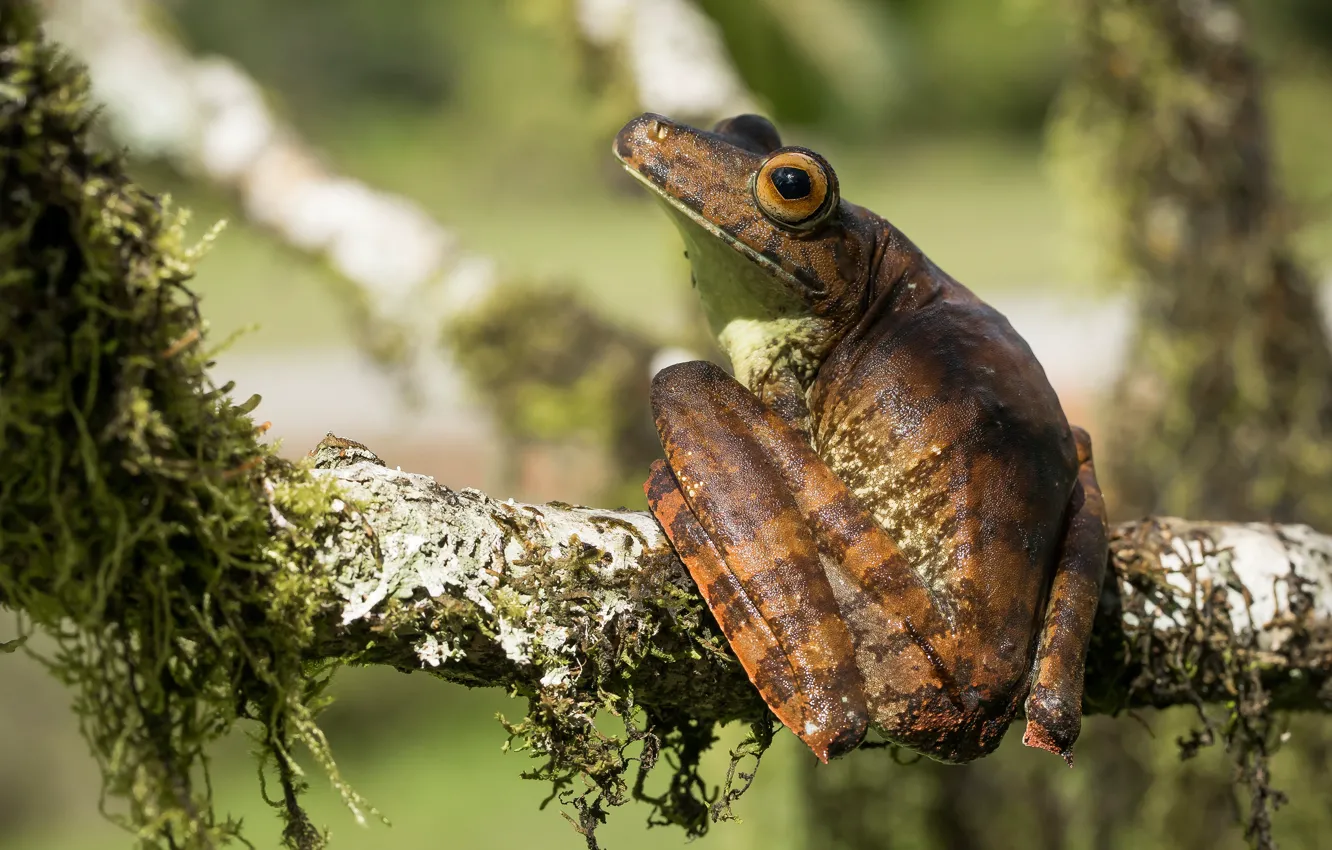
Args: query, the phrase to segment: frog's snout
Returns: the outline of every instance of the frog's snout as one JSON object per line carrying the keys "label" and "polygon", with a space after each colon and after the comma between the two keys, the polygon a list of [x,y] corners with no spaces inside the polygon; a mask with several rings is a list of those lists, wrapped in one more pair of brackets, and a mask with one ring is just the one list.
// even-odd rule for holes
{"label": "frog's snout", "polygon": [[641,164],[647,151],[670,137],[678,126],[663,116],[652,113],[644,113],[627,123],[618,133],[613,144],[613,150],[616,156],[628,166],[633,167]]}

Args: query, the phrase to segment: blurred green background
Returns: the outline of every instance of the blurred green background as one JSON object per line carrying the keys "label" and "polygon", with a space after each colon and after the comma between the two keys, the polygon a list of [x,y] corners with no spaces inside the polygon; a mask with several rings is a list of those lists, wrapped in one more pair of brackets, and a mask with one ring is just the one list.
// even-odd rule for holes
{"label": "blurred green background", "polygon": [[[358,0],[172,0],[161,22],[196,53],[229,56],[259,80],[283,115],[343,173],[417,200],[473,250],[493,257],[507,275],[571,283],[614,320],[667,341],[690,333],[695,314],[678,240],[664,216],[617,171],[608,151],[613,131],[637,110],[613,62],[576,43],[565,4],[535,0],[370,3]],[[1015,292],[1097,304],[1115,291],[1093,268],[1094,245],[1077,242],[1043,152],[1046,118],[1072,58],[1059,4],[1042,0],[847,0],[827,5],[824,31],[790,25],[796,3],[779,0],[707,0],[698,4],[719,24],[740,72],[791,141],[817,148],[836,166],[845,196],[893,220],[941,265],[985,297]],[[538,811],[546,787],[517,778],[530,765],[523,754],[501,754],[505,735],[494,714],[522,715],[519,701],[380,670],[348,670],[338,677],[338,701],[324,718],[344,776],[395,824],[358,829],[315,771],[310,808],[341,848],[577,848],[584,844],[554,806]],[[233,351],[279,373],[289,363],[349,344],[345,310],[332,295],[332,273],[238,217],[230,199],[156,162],[139,162],[139,179],[194,209],[198,233],[218,217],[234,220],[200,269],[197,283],[215,339],[258,322]],[[128,838],[97,815],[97,779],[59,685],[27,658],[5,657],[0,718],[0,846],[8,850],[76,850],[128,846]],[[1332,6],[1325,0],[1283,0],[1250,5],[1257,49],[1265,64],[1280,178],[1303,221],[1298,246],[1323,277],[1332,265]],[[718,825],[700,844],[705,848],[805,847],[797,766],[812,757],[783,733],[736,810],[744,822]],[[449,486],[501,486],[484,449],[420,442],[400,446],[389,432],[343,434],[379,448],[390,463],[433,474]],[[259,798],[253,762],[239,738],[217,755],[214,777],[220,809],[244,816],[256,847],[276,846],[279,822]],[[1094,752],[1046,792],[1067,822],[1068,846],[1092,847],[1083,782],[1098,769]],[[1293,789],[1297,800],[1280,818],[1287,847],[1316,847],[1332,802],[1325,786]],[[644,808],[615,810],[601,838],[609,848],[681,847],[685,837],[674,829],[644,830]],[[557,485],[519,478],[503,496],[579,498],[594,486],[569,480],[561,465]],[[1171,760],[1176,721],[1157,719],[1147,762]],[[356,404],[315,385],[301,390],[312,413]],[[1003,769],[1019,776],[1042,757],[1013,743],[1002,751]],[[1173,846],[1170,829],[1132,831],[1121,838],[1139,848]],[[294,455],[314,444],[309,429],[273,422]],[[925,827],[903,815],[900,847],[931,846]],[[886,818],[920,804],[907,781],[884,806]],[[712,762],[711,778],[720,781],[737,730],[727,730]],[[1305,751],[1299,759],[1320,761],[1326,784],[1328,754]],[[1091,411],[1090,387],[1069,406]],[[1241,846],[1233,828],[1212,846]],[[1142,817],[1167,824],[1170,813],[1144,810]],[[1018,824],[1042,809],[1010,813]],[[1134,723],[1097,719],[1092,726]]]}
{"label": "blurred green background", "polygon": [[[612,76],[574,43],[559,0],[442,3],[400,0],[390,10],[355,0],[173,0],[171,21],[188,46],[234,59],[266,86],[281,112],[342,171],[378,188],[412,197],[460,235],[468,248],[493,256],[511,273],[570,280],[586,288],[615,319],[650,329],[690,320],[686,269],[672,224],[619,170],[609,153],[609,139],[639,108],[632,97],[598,78]],[[714,12],[742,73],[790,141],[817,148],[833,161],[847,197],[891,219],[948,271],[982,294],[1024,288],[1074,297],[1096,288],[1085,248],[1062,238],[1066,216],[1042,155],[1045,118],[1071,58],[1067,28],[1053,0],[860,0],[838,4],[875,8],[890,76],[877,84],[891,92],[882,104],[847,104],[774,22],[783,0],[713,0],[700,5]],[[240,344],[261,351],[337,342],[347,331],[321,286],[321,274],[236,218],[227,201],[151,168],[143,178],[195,210],[199,231],[218,218],[233,219],[224,241],[201,269],[198,280],[215,334],[261,322]],[[1320,0],[1282,0],[1255,8],[1259,47],[1271,77],[1270,96],[1282,180],[1309,218],[1301,244],[1323,267],[1332,267],[1332,217],[1324,214],[1332,194],[1332,119],[1332,30]],[[262,290],[270,300],[257,317],[253,295]]]}

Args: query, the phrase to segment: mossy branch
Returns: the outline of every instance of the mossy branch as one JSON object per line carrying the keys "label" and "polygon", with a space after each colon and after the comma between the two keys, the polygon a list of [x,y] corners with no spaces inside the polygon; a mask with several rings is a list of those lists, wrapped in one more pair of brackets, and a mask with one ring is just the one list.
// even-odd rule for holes
{"label": "mossy branch", "polygon": [[[464,684],[516,687],[552,700],[583,687],[591,667],[599,688],[655,710],[687,713],[702,721],[755,720],[764,712],[653,517],[643,512],[496,501],[475,490],[451,491],[427,477],[386,468],[365,448],[330,436],[318,448],[316,477],[335,480],[374,543],[374,558],[361,543],[330,550],[339,620],[328,631],[331,657],[361,650],[361,659],[408,670],[423,669]],[[1277,708],[1332,710],[1332,538],[1301,526],[1196,522],[1173,518],[1153,518],[1114,527],[1111,566],[1089,665],[1088,711],[1112,712],[1133,707],[1227,702],[1235,697],[1228,656],[1238,646]]]}
{"label": "mossy branch", "polygon": [[[760,723],[767,716],[654,519],[647,513],[495,501],[476,491],[453,492],[426,477],[385,468],[364,448],[329,436],[316,452],[316,476],[333,478],[376,543],[374,560],[357,547],[334,553],[341,616],[332,634],[336,654],[375,645],[360,658],[471,685],[498,685],[529,696],[534,711],[522,728],[533,749],[549,759],[544,776],[568,782],[579,772],[597,777],[596,791],[573,800],[592,807],[625,799],[623,740],[609,743],[592,722],[602,708],[630,717],[635,707],[647,714],[644,734],[671,737],[733,719]],[[1278,743],[1271,715],[1280,710],[1332,711],[1332,538],[1300,525],[1217,523],[1153,517],[1113,528],[1109,569],[1088,661],[1086,712],[1116,713],[1139,706],[1197,708],[1200,726],[1181,746],[1184,755],[1223,740],[1240,769],[1238,776],[1265,799],[1252,801],[1252,812],[1265,813],[1282,798],[1265,783],[1267,759]],[[707,810],[696,797],[660,801],[668,817],[701,831]]]}

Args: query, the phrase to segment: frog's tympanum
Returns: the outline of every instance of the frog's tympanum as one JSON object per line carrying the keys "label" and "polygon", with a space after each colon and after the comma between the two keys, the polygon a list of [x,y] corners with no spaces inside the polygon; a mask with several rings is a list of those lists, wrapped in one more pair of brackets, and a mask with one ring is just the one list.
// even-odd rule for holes
{"label": "frog's tympanum", "polygon": [[783,147],[774,126],[759,116],[732,117],[708,133],[648,113],[626,124],[613,144],[620,161],[664,202],[681,230],[705,313],[734,370],[734,378],[710,363],[690,362],[664,369],[652,383],[652,408],[665,452],[645,484],[652,509],[691,573],[744,669],[777,717],[825,761],[857,747],[871,725],[890,740],[943,761],[968,762],[993,750],[1025,699],[1026,743],[1068,756],[1080,729],[1084,660],[1106,561],[1106,521],[1086,433],[1070,427],[1040,364],[1006,319],[935,265],[891,223],[841,198],[836,174],[822,155],[800,147]]}

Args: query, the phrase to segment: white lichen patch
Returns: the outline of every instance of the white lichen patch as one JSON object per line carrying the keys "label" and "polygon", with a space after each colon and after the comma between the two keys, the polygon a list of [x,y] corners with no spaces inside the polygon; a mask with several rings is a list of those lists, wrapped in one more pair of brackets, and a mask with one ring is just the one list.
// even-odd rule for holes
{"label": "white lichen patch", "polygon": [[568,666],[561,666],[551,669],[544,673],[539,682],[543,688],[560,686],[566,684],[569,680],[571,672]]}
{"label": "white lichen patch", "polygon": [[416,652],[421,661],[423,666],[438,667],[442,664],[465,657],[465,652],[459,647],[455,647],[446,639],[442,639],[432,634],[427,634],[416,644]]}
{"label": "white lichen patch", "polygon": [[538,641],[547,651],[556,652],[568,648],[570,632],[568,628],[550,623],[543,623],[538,632]]}
{"label": "white lichen patch", "polygon": [[516,663],[524,664],[530,662],[528,650],[533,638],[532,633],[502,618],[498,622],[497,641],[508,659]]}
{"label": "white lichen patch", "polygon": [[[474,490],[455,494],[456,502],[442,501],[445,492],[429,477],[364,463],[332,471],[354,495],[367,499],[384,509],[371,519],[380,556],[374,570],[357,572],[345,592],[344,624],[370,616],[387,598],[409,598],[421,590],[432,597],[439,597],[454,588],[461,589],[460,595],[490,612],[494,611],[489,592],[499,581],[487,567],[503,558],[499,550],[503,539],[502,531],[479,512],[465,509],[473,499],[488,500]],[[440,512],[419,510],[424,506],[438,506]]]}
{"label": "white lichen patch", "polygon": [[[639,569],[648,549],[667,549],[663,532],[650,514],[498,501],[474,490],[449,491],[428,478],[366,463],[330,471],[347,490],[347,500],[376,506],[367,512],[366,523],[373,527],[379,560],[343,570],[344,624],[381,614],[388,599],[415,599],[424,612],[444,596],[473,602],[481,618],[472,624],[490,636],[509,662],[533,668],[543,687],[566,686],[580,668],[579,647],[611,629],[618,618],[646,614],[628,590],[622,571]],[[413,643],[416,656],[424,666],[439,667],[463,655],[448,638],[427,633]],[[581,593],[568,598],[545,591],[578,570],[595,576]],[[540,574],[535,586],[529,576]],[[332,550],[346,547],[332,542]]]}
{"label": "white lichen patch", "polygon": [[1291,591],[1301,584],[1312,596],[1315,617],[1332,618],[1332,539],[1305,526],[1276,526],[1261,523],[1243,524],[1189,523],[1172,519],[1173,549],[1160,557],[1167,585],[1176,592],[1173,611],[1148,600],[1148,611],[1155,611],[1154,629],[1170,630],[1187,626],[1186,611],[1194,610],[1206,588],[1224,587],[1235,628],[1260,634],[1260,641],[1272,646],[1280,643],[1282,632],[1272,627],[1291,614]]}
{"label": "white lichen patch", "polygon": [[386,567],[379,575],[379,581],[369,585],[357,585],[348,597],[342,616],[342,625],[347,625],[366,616],[387,597],[396,577],[396,569]]}

